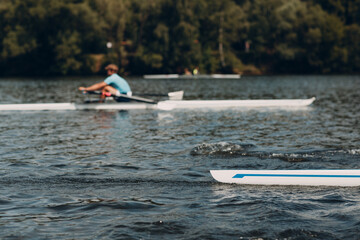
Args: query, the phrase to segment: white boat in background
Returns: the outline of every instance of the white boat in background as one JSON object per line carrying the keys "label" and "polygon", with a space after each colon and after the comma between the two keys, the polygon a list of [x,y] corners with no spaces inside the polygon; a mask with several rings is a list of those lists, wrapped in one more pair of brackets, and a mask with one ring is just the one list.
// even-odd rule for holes
{"label": "white boat in background", "polygon": [[146,79],[237,79],[241,78],[241,75],[239,74],[216,74],[204,75],[200,74],[196,75],[188,75],[170,74],[156,74],[152,75],[144,75],[143,77]]}
{"label": "white boat in background", "polygon": [[0,111],[17,111],[40,110],[122,110],[145,109],[174,110],[172,109],[215,109],[238,108],[267,108],[271,107],[280,108],[294,108],[307,106],[311,104],[315,101],[315,97],[308,99],[282,99],[278,100],[274,99],[256,100],[170,100],[155,102],[155,101],[132,96],[134,97],[125,97],[138,101],[134,102],[88,103],[46,103],[24,104],[0,104]]}
{"label": "white boat in background", "polygon": [[143,77],[146,79],[172,79],[177,78],[175,79],[179,78],[180,75],[178,74],[156,74],[152,75],[144,75]]}
{"label": "white boat in background", "polygon": [[318,186],[360,186],[360,169],[347,170],[211,170],[210,172],[213,178],[219,182],[225,183],[259,185],[295,185]]}
{"label": "white boat in background", "polygon": [[241,78],[241,75],[239,74],[212,74],[211,76],[212,78],[223,79],[236,79]]}

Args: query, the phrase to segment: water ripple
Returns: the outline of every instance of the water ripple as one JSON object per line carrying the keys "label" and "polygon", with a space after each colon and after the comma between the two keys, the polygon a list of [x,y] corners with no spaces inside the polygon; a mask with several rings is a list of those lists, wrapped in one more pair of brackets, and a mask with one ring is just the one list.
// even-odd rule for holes
{"label": "water ripple", "polygon": [[[140,78],[129,79],[130,86],[138,92],[162,93],[184,89],[186,99],[284,99],[316,97],[316,101],[309,107],[298,109],[239,109],[187,111],[183,110],[169,111],[142,110],[130,111],[72,111],[0,112],[0,239],[290,239],[357,239],[360,231],[359,208],[360,191],[358,187],[250,186],[217,183],[208,172],[213,169],[359,169],[360,130],[359,126],[360,112],[360,76],[246,76],[238,80],[157,80],[151,81]],[[0,79],[0,102],[5,103],[61,102],[81,102],[83,97],[76,89],[82,85],[89,85],[103,78],[73,77],[53,79]]]}

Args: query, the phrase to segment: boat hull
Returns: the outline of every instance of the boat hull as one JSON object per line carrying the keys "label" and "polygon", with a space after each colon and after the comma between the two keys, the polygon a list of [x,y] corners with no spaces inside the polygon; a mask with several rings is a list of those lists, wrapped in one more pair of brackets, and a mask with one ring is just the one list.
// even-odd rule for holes
{"label": "boat hull", "polygon": [[313,103],[316,98],[311,98],[309,99],[293,99],[271,100],[273,99],[265,100],[172,100],[162,101],[158,103],[128,102],[116,103],[87,103],[83,104],[71,103],[47,103],[25,104],[0,104],[0,111],[26,111],[31,110],[35,111],[48,110],[122,110],[145,109],[174,110],[172,109],[214,109],[237,108],[272,107],[291,107],[293,108],[307,106]]}
{"label": "boat hull", "polygon": [[88,103],[84,104],[68,103],[40,103],[36,104],[4,104],[0,105],[0,111],[35,111],[58,110],[122,110],[143,109],[157,109],[157,104],[139,103]]}
{"label": "boat hull", "polygon": [[213,178],[218,181],[224,183],[259,185],[295,185],[318,186],[360,186],[360,168],[355,170],[211,170],[210,172]]}
{"label": "boat hull", "polygon": [[165,102],[173,104],[175,108],[180,109],[185,108],[183,109],[212,108],[225,108],[246,107],[250,108],[259,107],[298,107],[307,106],[311,104],[315,101],[315,97],[308,99],[275,99],[243,100],[192,100],[172,101],[170,100]]}

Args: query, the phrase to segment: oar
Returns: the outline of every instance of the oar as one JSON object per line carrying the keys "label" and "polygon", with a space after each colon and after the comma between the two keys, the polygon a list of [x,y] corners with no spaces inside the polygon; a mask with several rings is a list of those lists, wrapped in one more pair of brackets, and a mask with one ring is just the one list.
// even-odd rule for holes
{"label": "oar", "polygon": [[[151,99],[142,98],[137,96],[130,96],[123,94],[118,95],[120,96],[113,95],[109,95],[114,98],[114,100],[124,99],[151,104],[157,104],[157,108],[160,110],[163,110],[168,111],[173,109],[177,106],[175,104],[171,103],[165,101],[157,102]],[[102,93],[98,91],[89,91],[86,93],[101,95]]]}
{"label": "oar", "polygon": [[173,92],[170,92],[166,94],[147,93],[137,93],[133,95],[142,96],[146,96],[163,97],[169,97],[169,100],[182,100],[183,98],[184,91],[177,91]]}
{"label": "oar", "polygon": [[[183,98],[184,91],[176,91],[174,92],[170,92],[166,94],[159,94],[147,93],[141,94],[143,93],[134,94],[134,98],[136,96],[154,96],[165,97],[169,97],[169,100],[182,100]],[[100,95],[103,93],[100,91],[85,91],[82,93],[87,94],[93,94]],[[121,97],[125,97],[129,95],[127,95],[121,94]],[[111,95],[114,97],[117,97],[113,95]]]}
{"label": "oar", "polygon": [[85,91],[85,90],[81,92],[84,94],[91,94],[98,95],[102,95],[102,92],[100,91]]}
{"label": "oar", "polygon": [[148,103],[155,104],[156,102],[154,100],[140,97],[136,96],[129,96],[125,94],[121,94],[119,95],[111,95],[114,99],[115,100],[119,102],[121,102],[121,99],[131,100],[134,101]]}
{"label": "oar", "polygon": [[115,101],[117,97],[118,98],[122,98],[131,100],[139,102],[142,102],[150,104],[157,104],[157,108],[160,110],[163,110],[168,111],[174,109],[176,106],[176,104],[167,101],[163,101],[157,102],[151,99],[142,98],[137,96],[130,96],[122,94],[119,95],[121,96],[114,96]]}
{"label": "oar", "polygon": [[142,102],[150,104],[157,104],[157,108],[160,110],[163,110],[168,111],[174,109],[176,106],[176,104],[170,102],[164,101],[157,102],[151,99],[142,98],[137,96],[130,96],[122,94],[119,95],[121,96],[113,96],[116,101],[118,99],[116,98],[121,98],[135,101],[140,102]]}
{"label": "oar", "polygon": [[[115,95],[108,93],[107,92],[106,97],[112,97],[115,101],[120,102],[122,102],[121,99],[124,100],[130,100],[140,102],[142,102],[154,104],[156,103],[154,100],[140,97],[136,96],[129,96],[125,94]],[[83,93],[86,94],[91,94],[100,95],[103,93],[100,91],[87,91]]]}

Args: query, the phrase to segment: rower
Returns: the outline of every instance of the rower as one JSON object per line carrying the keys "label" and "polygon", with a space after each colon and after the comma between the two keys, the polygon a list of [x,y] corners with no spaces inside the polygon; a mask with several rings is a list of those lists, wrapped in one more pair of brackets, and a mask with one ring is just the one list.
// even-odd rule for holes
{"label": "rower", "polygon": [[132,96],[131,88],[125,79],[121,77],[117,74],[118,70],[118,67],[114,64],[110,64],[105,67],[105,69],[107,72],[108,77],[103,81],[92,85],[88,87],[79,87],[78,89],[85,92],[90,91],[96,91],[100,90],[102,92],[101,99],[105,99],[106,96],[112,95],[119,96],[122,94],[124,94],[128,96]]}

